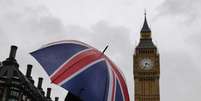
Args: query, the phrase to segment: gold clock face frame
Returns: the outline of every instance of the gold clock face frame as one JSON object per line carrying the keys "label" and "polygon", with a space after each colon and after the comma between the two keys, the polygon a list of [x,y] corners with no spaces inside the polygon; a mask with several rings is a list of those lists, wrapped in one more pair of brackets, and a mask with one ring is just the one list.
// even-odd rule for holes
{"label": "gold clock face frame", "polygon": [[141,59],[139,64],[141,68],[141,69],[146,70],[151,70],[152,69],[154,64],[152,60],[149,58],[144,58],[142,59]]}

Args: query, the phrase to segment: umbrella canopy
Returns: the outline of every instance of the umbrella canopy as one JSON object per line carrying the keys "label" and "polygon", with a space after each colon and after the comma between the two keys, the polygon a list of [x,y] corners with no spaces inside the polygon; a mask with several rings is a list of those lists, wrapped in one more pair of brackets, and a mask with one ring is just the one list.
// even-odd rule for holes
{"label": "umbrella canopy", "polygon": [[124,78],[123,75],[114,63],[106,56],[101,52],[94,48],[84,43],[79,41],[70,40],[66,40],[64,41],[60,41],[48,44],[30,54],[39,62],[50,77],[51,81],[56,84],[64,88],[69,91],[76,96],[78,96],[81,100],[86,101],[129,101],[129,96],[127,86]]}

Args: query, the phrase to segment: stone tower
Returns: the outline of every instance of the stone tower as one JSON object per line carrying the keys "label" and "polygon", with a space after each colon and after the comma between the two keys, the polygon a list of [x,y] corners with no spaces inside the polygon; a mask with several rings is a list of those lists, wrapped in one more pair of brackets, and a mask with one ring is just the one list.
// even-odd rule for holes
{"label": "stone tower", "polygon": [[135,49],[135,52],[133,56],[133,64],[134,81],[135,97],[135,101],[160,101],[159,79],[160,75],[160,65],[159,54],[157,50],[157,48],[152,41],[151,32],[151,31],[148,25],[146,17],[146,12],[143,26],[140,33],[140,39],[139,43]]}

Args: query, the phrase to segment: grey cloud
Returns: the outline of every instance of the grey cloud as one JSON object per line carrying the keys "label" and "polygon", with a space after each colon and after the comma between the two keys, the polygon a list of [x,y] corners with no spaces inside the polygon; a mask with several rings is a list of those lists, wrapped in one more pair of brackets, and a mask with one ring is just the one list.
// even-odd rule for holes
{"label": "grey cloud", "polygon": [[186,21],[190,23],[190,22],[195,21],[197,20],[195,19],[198,19],[201,13],[200,11],[201,1],[199,0],[165,0],[157,9],[159,10],[159,14],[157,15],[172,16],[177,17],[183,19],[184,17]]}
{"label": "grey cloud", "polygon": [[201,37],[201,32],[200,28],[201,24],[201,20],[199,20],[201,19],[197,20],[193,23],[189,25],[186,26],[186,29],[188,29],[186,33],[188,33],[186,37],[185,38],[185,43],[193,48],[195,48],[194,52],[195,51],[197,50],[198,51],[193,53],[196,53],[197,55],[197,53],[201,55],[200,53],[201,49],[201,39],[200,41]]}
{"label": "grey cloud", "polygon": [[[35,39],[48,41],[48,39],[55,35],[62,35],[64,32],[64,26],[61,22],[60,20],[49,14],[46,8],[42,7],[39,5],[35,5],[30,3],[23,0],[22,0],[15,2],[12,0],[5,0],[7,1],[2,0],[0,5],[4,6],[0,13],[0,30],[1,28],[5,36],[9,38],[10,42],[16,43],[21,45],[22,44],[26,43],[26,47],[29,47],[31,43],[32,45],[37,42]],[[40,42],[42,42],[43,41],[38,41]]]}
{"label": "grey cloud", "polygon": [[[173,24],[177,28],[173,28],[171,29],[173,33],[177,33],[181,34],[182,40],[183,38],[184,43],[188,48],[192,49],[193,53],[197,53],[195,49],[201,49],[201,44],[200,40],[201,36],[200,37],[201,31],[200,32],[201,21],[200,19],[201,15],[201,11],[200,13],[201,5],[201,1],[199,0],[166,0],[157,8],[158,12],[158,16],[162,16],[159,18],[166,17],[165,20],[169,21],[169,23]],[[169,28],[171,28],[170,26]]]}
{"label": "grey cloud", "polygon": [[[201,81],[200,77],[201,69],[199,64],[201,53],[200,55],[201,47],[201,40],[200,42],[201,34],[200,28],[201,24],[200,19],[201,14],[200,10],[201,6],[201,1],[199,0],[165,0],[157,9],[159,13],[157,17],[161,16],[159,17],[166,23],[161,23],[168,26],[168,28],[165,28],[165,33],[169,32],[168,33],[170,37],[166,38],[166,40],[170,40],[175,44],[167,46],[169,45],[167,44],[164,48],[160,49],[161,51],[161,87],[161,100],[166,101],[170,100],[169,98],[171,95],[171,100],[176,101],[185,101],[198,100],[200,99],[200,95],[201,87],[200,89]],[[170,51],[169,52],[168,48],[164,51],[165,47],[169,47]],[[164,43],[160,43],[162,47]],[[160,38],[161,42],[163,41],[162,38]],[[163,31],[158,30],[162,33]],[[179,48],[176,47],[181,47]]]}
{"label": "grey cloud", "polygon": [[34,21],[30,21],[29,20],[30,24],[28,27],[28,29],[34,31],[32,32],[39,33],[48,35],[59,34],[63,34],[64,32],[64,26],[60,20],[51,16],[44,16],[42,17],[38,18],[40,19],[32,19],[36,21],[32,22]]}
{"label": "grey cloud", "polygon": [[173,101],[189,101],[193,99],[199,99],[199,93],[201,90],[201,88],[199,87],[201,84],[201,78],[199,78],[200,74],[199,67],[198,69],[197,64],[194,63],[192,57],[188,53],[184,52],[169,52],[161,54],[161,77],[160,79],[163,84],[161,86],[161,100],[165,101],[169,101],[168,97],[169,99],[170,95]]}
{"label": "grey cloud", "polygon": [[191,35],[189,35],[186,39],[186,44],[190,46],[190,49],[193,55],[196,56],[197,60],[197,62],[200,62],[201,56],[200,58],[201,54],[201,39],[200,41],[201,37],[201,31],[195,34]]}

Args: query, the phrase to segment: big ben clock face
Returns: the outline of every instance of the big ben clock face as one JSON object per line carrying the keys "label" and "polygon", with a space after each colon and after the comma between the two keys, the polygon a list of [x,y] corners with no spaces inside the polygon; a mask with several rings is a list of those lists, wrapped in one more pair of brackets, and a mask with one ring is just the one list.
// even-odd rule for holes
{"label": "big ben clock face", "polygon": [[153,65],[153,61],[149,58],[144,58],[140,60],[140,65],[141,69],[145,70],[149,70],[152,69]]}

